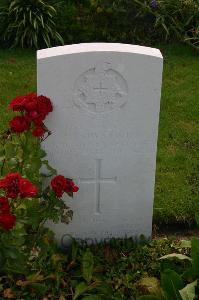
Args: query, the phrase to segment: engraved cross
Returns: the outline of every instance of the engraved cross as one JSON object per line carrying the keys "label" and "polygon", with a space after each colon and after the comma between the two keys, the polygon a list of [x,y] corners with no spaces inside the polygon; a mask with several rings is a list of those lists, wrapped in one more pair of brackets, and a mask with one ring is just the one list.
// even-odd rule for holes
{"label": "engraved cross", "polygon": [[115,184],[117,180],[117,178],[116,176],[112,178],[101,177],[101,159],[96,159],[96,175],[94,179],[92,178],[79,178],[79,182],[86,183],[95,183],[96,202],[96,213],[99,214],[101,213],[101,184],[104,183],[113,183]]}
{"label": "engraved cross", "polygon": [[104,87],[102,81],[100,81],[99,86],[100,87],[93,87],[94,90],[99,91],[100,95],[101,95],[103,91],[107,90],[109,88]]}

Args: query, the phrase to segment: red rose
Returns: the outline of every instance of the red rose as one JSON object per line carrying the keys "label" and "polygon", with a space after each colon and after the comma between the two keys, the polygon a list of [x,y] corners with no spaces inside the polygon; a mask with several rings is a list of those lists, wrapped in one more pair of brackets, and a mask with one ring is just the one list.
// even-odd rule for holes
{"label": "red rose", "polygon": [[35,100],[37,96],[35,93],[31,93],[23,96],[18,96],[11,101],[9,105],[9,109],[10,108],[14,111],[25,111],[23,110],[27,109],[27,103],[32,102],[34,98]]}
{"label": "red rose", "polygon": [[[37,125],[41,125],[43,121],[48,114],[53,111],[53,106],[50,99],[42,95],[38,96],[34,93],[33,93],[28,94],[23,96],[19,96],[13,99],[9,105],[9,108],[13,109],[15,111],[25,111],[26,113],[26,120],[30,121],[30,120],[34,122]],[[23,132],[21,131],[13,130],[17,132]],[[13,126],[16,127],[16,126],[17,125]]]}
{"label": "red rose", "polygon": [[[14,118],[10,121],[10,125],[11,129],[15,132],[23,132],[29,129],[31,121],[32,122],[38,127],[41,127],[42,124],[47,115],[53,110],[53,107],[50,99],[42,95],[38,96],[34,93],[33,93],[28,94],[23,96],[19,96],[13,99],[9,105],[9,108],[13,109],[15,111],[20,111],[25,113],[24,116],[18,116]],[[39,133],[38,130],[35,132],[36,136],[42,136],[41,130],[41,128]]]}
{"label": "red rose", "polygon": [[26,118],[29,120],[33,121],[35,124],[36,125],[41,125],[44,119],[45,119],[49,112],[52,112],[53,108],[52,104],[49,98],[46,97],[41,95],[42,96],[38,96],[36,100],[34,99],[33,98],[31,102],[27,102],[25,106],[27,112],[26,113]]}
{"label": "red rose", "polygon": [[58,198],[62,197],[62,196],[64,192],[64,190],[66,186],[66,178],[64,176],[60,175],[59,175],[54,178],[53,178],[51,182],[51,186],[53,190]]}
{"label": "red rose", "polygon": [[9,198],[13,198],[13,199],[17,197],[19,193],[19,182],[21,178],[20,174],[16,173],[11,173],[7,175],[6,176],[5,178],[0,180],[0,188],[2,188],[6,190],[6,196]]}
{"label": "red rose", "polygon": [[9,230],[13,228],[15,226],[16,220],[16,216],[8,213],[6,214],[1,214],[0,217],[0,224],[5,230]]}
{"label": "red rose", "polygon": [[26,119],[30,121],[33,121],[35,125],[40,126],[41,126],[46,116],[45,114],[39,113],[36,111],[29,111],[31,112],[27,112],[25,116]]}
{"label": "red rose", "polygon": [[7,184],[5,179],[0,179],[0,190],[2,187],[2,189],[6,188]]}
{"label": "red rose", "polygon": [[33,99],[32,101],[25,103],[24,107],[26,111],[33,111],[37,109],[37,102],[35,98],[35,100]]}
{"label": "red rose", "polygon": [[37,118],[36,117],[33,121],[36,126],[41,126],[42,125],[45,118],[45,115],[41,115],[43,114],[39,115]]}
{"label": "red rose", "polygon": [[12,100],[9,105],[9,108],[13,110],[14,111],[23,111],[24,109],[24,105],[26,100],[24,96],[18,96]]}
{"label": "red rose", "polygon": [[72,180],[68,179],[67,180],[65,190],[65,192],[69,193],[73,193],[78,191],[79,189],[79,187],[75,185],[75,184]]}
{"label": "red rose", "polygon": [[53,107],[51,102],[50,99],[42,95],[41,95],[37,97],[38,101],[38,109],[39,113],[45,114],[46,115],[51,112],[53,111]]}
{"label": "red rose", "polygon": [[72,189],[73,193],[77,192],[79,189],[79,187],[73,183],[72,184]]}
{"label": "red rose", "polygon": [[45,134],[46,130],[42,127],[39,127],[39,126],[35,128],[32,132],[33,136],[37,137],[41,137]]}
{"label": "red rose", "polygon": [[32,184],[29,180],[21,178],[19,184],[19,188],[20,196],[23,198],[27,197],[31,197],[31,198],[36,196],[38,192],[38,190],[36,186]]}
{"label": "red rose", "polygon": [[0,197],[0,214],[5,213],[10,213],[10,207],[8,199],[4,197]]}
{"label": "red rose", "polygon": [[34,119],[39,117],[39,115],[37,111],[36,110],[32,110],[32,111],[27,112],[25,116],[27,120],[34,120]]}
{"label": "red rose", "polygon": [[51,182],[51,186],[55,193],[58,198],[62,197],[62,196],[64,192],[69,193],[73,193],[78,191],[79,189],[71,179],[68,179],[61,175],[57,175]]}
{"label": "red rose", "polygon": [[37,109],[37,95],[34,93],[27,95],[26,101],[24,105],[25,110],[28,111],[32,111]]}
{"label": "red rose", "polygon": [[[8,203],[8,199],[5,197],[0,197],[0,205],[8,204],[6,203]],[[2,206],[0,206],[0,207],[1,207]]]}
{"label": "red rose", "polygon": [[23,132],[29,129],[30,124],[29,123],[25,117],[23,116],[17,116],[13,118],[10,122],[10,126],[13,131],[19,133]]}
{"label": "red rose", "polygon": [[18,197],[19,194],[22,198],[27,197],[34,197],[37,195],[38,191],[37,187],[35,186],[27,179],[22,178],[20,174],[16,173],[11,173],[7,175],[6,176],[5,178],[0,180],[0,188],[4,189],[6,192],[6,196],[13,199]]}

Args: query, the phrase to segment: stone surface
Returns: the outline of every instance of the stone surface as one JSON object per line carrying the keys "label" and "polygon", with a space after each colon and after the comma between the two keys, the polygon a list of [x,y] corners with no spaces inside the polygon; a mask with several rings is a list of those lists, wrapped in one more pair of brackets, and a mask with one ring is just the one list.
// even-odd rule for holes
{"label": "stone surface", "polygon": [[74,211],[74,219],[69,225],[59,224],[55,225],[50,224],[56,234],[58,240],[63,242],[67,234],[83,239],[99,240],[114,237],[136,236],[143,234],[149,237],[151,233],[156,156],[162,70],[162,56],[159,50],[145,47],[120,44],[91,43],[65,46],[41,50],[37,52],[38,64],[38,93],[50,97],[54,104],[54,111],[48,118],[46,125],[53,133],[45,142],[43,147],[47,150],[49,162],[57,169],[58,173],[74,179],[80,189],[73,199],[65,197],[68,204]]}

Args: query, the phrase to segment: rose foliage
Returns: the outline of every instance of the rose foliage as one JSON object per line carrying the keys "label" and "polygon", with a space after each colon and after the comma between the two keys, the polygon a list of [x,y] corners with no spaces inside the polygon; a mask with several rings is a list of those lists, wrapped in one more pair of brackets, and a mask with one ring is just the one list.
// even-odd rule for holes
{"label": "rose foliage", "polygon": [[[49,264],[49,255],[52,255],[57,247],[53,240],[53,233],[44,226],[46,221],[61,222],[69,223],[72,217],[72,212],[62,199],[64,193],[73,198],[73,193],[77,192],[78,188],[72,180],[62,175],[57,175],[56,170],[51,167],[48,162],[45,151],[41,147],[42,141],[48,137],[51,133],[44,124],[45,119],[53,110],[53,106],[50,99],[42,95],[38,96],[34,92],[24,96],[19,96],[12,100],[9,105],[9,109],[13,110],[16,114],[9,122],[9,128],[1,134],[0,139],[0,275],[12,276],[18,274],[25,276],[28,274],[40,272],[40,262],[44,263],[45,259]],[[58,264],[54,264],[51,269],[56,268]],[[45,175],[40,171],[45,168]]]}

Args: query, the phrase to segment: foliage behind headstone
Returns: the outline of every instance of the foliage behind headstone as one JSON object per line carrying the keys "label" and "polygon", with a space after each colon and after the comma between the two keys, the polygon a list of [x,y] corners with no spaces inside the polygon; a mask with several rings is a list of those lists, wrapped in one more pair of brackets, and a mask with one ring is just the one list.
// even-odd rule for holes
{"label": "foliage behind headstone", "polygon": [[198,0],[112,0],[77,0],[73,1],[67,0],[31,0],[27,1],[23,0],[0,0],[0,45],[8,46],[14,45],[40,48],[63,44],[62,37],[65,44],[84,42],[102,41],[107,42],[117,42],[150,45],[162,41],[168,41],[176,40],[188,43],[197,47],[199,38],[199,27],[198,23],[199,13],[199,5]]}

